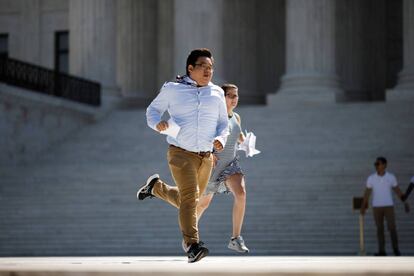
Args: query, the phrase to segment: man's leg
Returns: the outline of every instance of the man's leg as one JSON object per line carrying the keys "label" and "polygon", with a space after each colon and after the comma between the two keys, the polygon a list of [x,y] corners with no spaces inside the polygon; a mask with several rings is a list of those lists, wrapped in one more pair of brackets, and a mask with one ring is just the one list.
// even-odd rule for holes
{"label": "man's leg", "polygon": [[397,255],[401,254],[400,253],[399,251],[398,240],[396,225],[395,220],[395,216],[394,207],[387,207],[385,211],[385,217],[387,221],[388,230],[390,231],[391,240],[394,253]]}
{"label": "man's leg", "polygon": [[198,186],[198,168],[200,167],[201,161],[197,155],[171,146],[168,151],[168,161],[171,172],[178,189],[180,197],[179,218],[179,222],[185,243],[188,245],[199,242],[199,238],[197,224],[197,215],[196,211],[198,200],[199,187]]}
{"label": "man's leg", "polygon": [[177,208],[179,208],[180,204],[180,197],[178,189],[176,186],[170,186],[161,180],[158,180],[154,185],[153,189],[152,190],[152,194],[158,198],[159,198],[167,202]]}
{"label": "man's leg", "polygon": [[213,198],[214,194],[204,195],[203,195],[205,190],[206,190],[208,183],[210,179],[211,171],[213,168],[213,155],[208,156],[204,157],[203,156],[200,167],[198,170],[198,186],[199,190],[197,204],[197,228],[198,226],[198,222],[206,209],[207,209],[210,204],[210,203]]}
{"label": "man's leg", "polygon": [[197,214],[198,222],[201,217],[203,213],[208,207],[214,195],[215,194],[203,195],[206,188],[211,175],[211,173],[213,166],[213,158],[211,154],[210,156],[204,157],[202,159],[200,167],[198,171],[198,183],[199,187],[197,210]]}
{"label": "man's leg", "polygon": [[385,246],[384,227],[384,208],[382,207],[374,207],[373,209],[374,219],[376,224],[377,230],[377,235],[379,252],[377,253],[385,253]]}
{"label": "man's leg", "polygon": [[202,158],[202,161],[198,171],[198,177],[199,193],[199,197],[203,194],[206,188],[211,175],[212,170],[213,166],[213,157],[211,153],[210,155]]}

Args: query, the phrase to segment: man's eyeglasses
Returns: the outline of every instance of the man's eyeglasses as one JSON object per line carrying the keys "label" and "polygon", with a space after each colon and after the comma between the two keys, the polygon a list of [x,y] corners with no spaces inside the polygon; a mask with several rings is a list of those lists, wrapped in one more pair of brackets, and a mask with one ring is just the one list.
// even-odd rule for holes
{"label": "man's eyeglasses", "polygon": [[375,161],[374,166],[377,167],[382,164],[384,164],[380,162],[376,162]]}
{"label": "man's eyeglasses", "polygon": [[209,65],[205,63],[197,63],[199,64],[195,64],[195,66],[198,66],[202,68],[203,70],[214,71],[214,70],[213,66]]}

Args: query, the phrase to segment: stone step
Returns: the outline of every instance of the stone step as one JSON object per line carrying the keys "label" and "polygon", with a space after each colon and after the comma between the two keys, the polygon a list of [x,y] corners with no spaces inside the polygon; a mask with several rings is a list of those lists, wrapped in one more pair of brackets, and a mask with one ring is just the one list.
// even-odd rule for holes
{"label": "stone step", "polygon": [[[241,107],[237,110],[242,117],[243,129],[253,130],[257,136],[257,147],[263,152],[253,158],[241,158],[241,163],[246,174],[247,206],[243,235],[253,255],[356,255],[359,249],[358,212],[352,212],[352,196],[362,196],[366,179],[373,170],[372,163],[379,154],[389,158],[389,170],[396,174],[402,189],[406,188],[413,172],[414,156],[414,126],[410,118],[414,118],[413,101],[396,101],[384,103],[338,104],[283,97],[268,107]],[[135,197],[136,189],[152,172],[159,172],[165,181],[173,184],[166,160],[166,144],[164,136],[158,135],[146,126],[144,110],[117,110],[96,124],[82,130],[66,142],[38,159],[36,163],[28,166],[6,166],[0,168],[0,256],[83,255],[181,255],[181,237],[177,221],[177,210],[157,199],[138,202]],[[235,255],[226,247],[231,231],[232,196],[217,195],[200,223],[201,238],[206,242],[214,255]],[[401,202],[395,200],[401,251],[405,254],[414,255],[414,221],[411,214],[405,214]],[[376,251],[375,227],[370,209],[365,219],[366,249],[371,254]]]}

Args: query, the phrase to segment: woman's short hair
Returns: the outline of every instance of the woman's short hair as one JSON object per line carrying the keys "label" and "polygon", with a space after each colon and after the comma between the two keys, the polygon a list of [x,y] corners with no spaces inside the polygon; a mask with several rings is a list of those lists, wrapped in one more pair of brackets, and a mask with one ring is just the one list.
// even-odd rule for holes
{"label": "woman's short hair", "polygon": [[238,87],[234,84],[228,83],[224,84],[220,87],[223,89],[225,97],[227,95],[227,91],[230,89],[237,89],[238,91]]}

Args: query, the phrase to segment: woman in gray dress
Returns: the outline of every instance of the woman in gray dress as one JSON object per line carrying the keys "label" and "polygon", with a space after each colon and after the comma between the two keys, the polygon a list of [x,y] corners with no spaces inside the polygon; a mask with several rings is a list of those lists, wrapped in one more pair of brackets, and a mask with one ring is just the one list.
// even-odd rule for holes
{"label": "woman in gray dress", "polygon": [[224,149],[220,152],[214,154],[215,165],[212,172],[208,185],[205,192],[200,198],[197,207],[197,211],[198,219],[200,219],[203,213],[208,207],[215,193],[232,193],[234,197],[233,212],[233,233],[228,245],[228,248],[241,253],[245,253],[249,252],[241,235],[241,230],[245,212],[246,198],[245,181],[243,172],[240,167],[239,162],[239,158],[236,154],[238,144],[243,142],[245,138],[241,129],[240,116],[233,111],[238,103],[238,89],[236,85],[232,84],[226,84],[221,87],[224,90],[229,120],[229,135]]}

